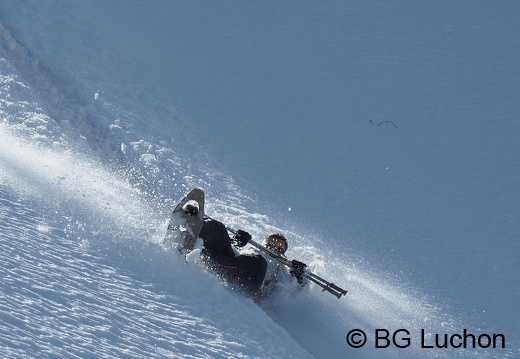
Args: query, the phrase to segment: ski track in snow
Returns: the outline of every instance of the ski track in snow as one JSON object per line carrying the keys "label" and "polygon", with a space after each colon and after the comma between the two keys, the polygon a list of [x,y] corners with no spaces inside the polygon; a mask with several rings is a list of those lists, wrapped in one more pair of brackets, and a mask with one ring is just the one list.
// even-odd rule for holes
{"label": "ski track in snow", "polygon": [[[476,357],[476,352],[402,351],[354,351],[346,346],[344,337],[350,329],[358,327],[370,332],[376,326],[392,329],[404,327],[414,331],[424,327],[431,333],[451,330],[462,326],[419,295],[391,280],[385,281],[361,266],[356,267],[348,256],[319,249],[322,239],[295,231],[290,233],[297,244],[291,247],[291,254],[307,262],[316,273],[348,289],[350,293],[340,301],[312,286],[309,293],[293,298],[278,297],[263,311],[249,300],[227,290],[210,275],[195,267],[184,265],[182,259],[158,245],[164,230],[164,222],[173,202],[188,188],[197,185],[207,189],[208,211],[232,226],[247,228],[256,238],[272,230],[289,231],[272,226],[269,216],[247,211],[254,201],[227,176],[211,169],[192,166],[169,145],[144,138],[130,131],[131,118],[121,119],[105,107],[81,106],[67,96],[31,55],[2,27],[0,31],[6,49],[0,58],[0,225],[1,235],[0,350],[5,357],[16,358],[37,357],[226,358],[372,357]],[[45,87],[52,89],[45,96],[38,93]],[[111,129],[105,132],[95,118]],[[13,67],[13,57],[19,64]]]}

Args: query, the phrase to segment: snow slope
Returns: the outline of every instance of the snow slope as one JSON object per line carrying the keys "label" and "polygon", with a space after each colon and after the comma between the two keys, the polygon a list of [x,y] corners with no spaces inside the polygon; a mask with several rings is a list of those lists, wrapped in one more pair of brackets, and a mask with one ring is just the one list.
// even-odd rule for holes
{"label": "snow slope", "polygon": [[[508,318],[515,309],[520,289],[504,292],[519,276],[515,238],[517,203],[516,139],[507,135],[519,128],[512,109],[505,106],[501,117],[509,126],[509,131],[492,124],[486,134],[467,139],[462,135],[470,121],[445,131],[431,123],[397,121],[399,133],[374,110],[362,121],[347,128],[353,133],[337,148],[337,133],[307,122],[305,97],[286,97],[291,109],[266,93],[283,89],[300,91],[333,75],[319,72],[302,78],[305,68],[263,67],[264,63],[276,63],[270,52],[279,54],[281,64],[298,54],[303,66],[316,60],[307,53],[321,43],[311,36],[284,53],[283,37],[319,25],[285,21],[284,15],[295,9],[287,4],[273,8],[280,12],[274,18],[268,5],[241,6],[232,2],[221,8],[207,3],[199,9],[182,2],[125,2],[124,10],[119,2],[39,1],[25,0],[0,4],[0,149],[1,307],[0,346],[5,357],[264,357],[268,358],[413,357],[515,357],[518,353],[518,324]],[[262,308],[223,287],[212,276],[159,246],[168,213],[176,199],[194,185],[206,188],[209,213],[231,225],[249,230],[256,238],[277,229],[291,236],[291,255],[305,261],[318,274],[350,290],[340,301],[314,287],[296,298],[280,296]],[[453,333],[466,328],[477,332],[505,331],[509,342],[506,350],[423,350],[415,343],[407,349],[348,348],[344,337],[353,328],[365,329],[372,344],[374,328],[406,328],[412,332]],[[501,245],[487,247],[477,234],[483,214],[467,224],[478,245],[455,241],[452,258],[441,254],[450,239],[462,236],[458,222],[445,220],[451,215],[461,220],[457,210],[471,210],[448,198],[470,199],[469,192],[485,188],[496,172],[504,175],[498,182],[496,197],[489,191],[471,201],[476,209],[488,200],[498,207],[496,221],[483,235],[498,232]],[[385,76],[382,89],[394,94],[380,106],[409,99],[413,83],[400,90]],[[480,292],[475,283],[491,289],[486,306],[474,296],[452,298],[461,291]],[[475,160],[466,161],[463,155],[481,146],[475,138],[486,141],[478,153],[491,172],[479,170]],[[323,205],[344,207],[349,198],[354,204],[322,221]],[[327,13],[328,7],[300,9],[294,18]],[[428,92],[428,115],[444,96]],[[364,40],[382,35],[377,30],[367,30],[375,21],[364,24]],[[432,260],[425,255],[435,238],[440,241]],[[428,147],[443,133],[445,150]],[[282,180],[308,196],[299,201]],[[280,139],[278,133],[286,133],[285,148],[268,145]],[[322,117],[336,117],[333,103],[321,96],[330,111]],[[517,89],[517,78],[503,80],[502,87]],[[457,180],[470,178],[479,173],[466,191]],[[345,160],[346,166],[332,176],[330,166]],[[367,74],[364,94],[378,81]],[[414,167],[430,174],[429,179],[414,177]],[[257,32],[242,34],[249,18]],[[309,167],[327,176],[320,185]],[[371,53],[357,39],[353,44],[375,57],[379,51]],[[477,261],[483,266],[464,269],[463,264]],[[350,11],[373,11],[350,3]],[[441,289],[447,278],[454,282],[450,289]],[[349,194],[342,183],[361,190]],[[457,148],[461,150],[450,160],[444,157]],[[380,205],[376,212],[361,200]],[[293,118],[305,119],[294,130]],[[363,148],[364,155],[344,157]],[[310,153],[304,151],[299,141],[309,144]],[[411,140],[426,133],[421,144]],[[376,180],[385,166],[384,182]],[[486,125],[486,118],[477,118],[477,125]],[[505,90],[503,104],[513,95]],[[298,177],[290,177],[285,169],[292,169]],[[454,94],[457,87],[445,77]],[[480,314],[483,306],[493,315]],[[323,59],[328,68],[338,65]],[[447,173],[459,175],[451,182]],[[462,264],[447,265],[453,258]],[[274,105],[275,112],[262,112]],[[293,211],[279,210],[292,205]]]}

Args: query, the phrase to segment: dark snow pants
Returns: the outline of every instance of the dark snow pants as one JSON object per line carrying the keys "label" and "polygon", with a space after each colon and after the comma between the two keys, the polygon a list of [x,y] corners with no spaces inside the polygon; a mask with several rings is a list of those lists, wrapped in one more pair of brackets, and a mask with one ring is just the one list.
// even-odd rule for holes
{"label": "dark snow pants", "polygon": [[219,275],[226,283],[230,284],[233,288],[253,297],[262,285],[266,273],[267,263],[265,259],[260,255],[242,255],[236,256],[231,245],[231,240],[225,227],[222,223],[214,220],[206,220],[199,235],[203,242],[202,256],[209,267]]}

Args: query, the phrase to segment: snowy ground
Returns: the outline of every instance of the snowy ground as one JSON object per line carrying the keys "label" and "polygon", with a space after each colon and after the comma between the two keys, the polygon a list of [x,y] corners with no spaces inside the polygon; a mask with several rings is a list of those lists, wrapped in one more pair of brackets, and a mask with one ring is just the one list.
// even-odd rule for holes
{"label": "snowy ground", "polygon": [[[520,298],[517,232],[519,211],[518,106],[515,95],[520,86],[513,64],[519,59],[518,26],[511,26],[517,7],[479,8],[468,14],[460,3],[444,18],[409,5],[404,13],[397,8],[355,4],[293,9],[289,4],[244,6],[237,3],[197,8],[181,2],[126,2],[124,10],[116,2],[44,1],[21,0],[0,4],[0,312],[0,351],[4,357],[255,358],[518,357],[520,332],[514,317]],[[160,246],[168,213],[176,199],[193,186],[206,188],[209,213],[235,227],[247,229],[257,238],[275,229],[291,236],[290,255],[306,262],[318,274],[349,290],[349,294],[339,300],[315,287],[297,297],[278,296],[262,307],[228,290],[210,275]],[[506,333],[507,349],[419,349],[418,333],[459,333],[465,328],[475,333]],[[410,330],[413,344],[411,348],[374,349],[374,328]],[[369,344],[360,350],[346,345],[346,334],[355,327],[367,331]],[[363,16],[334,33],[330,24],[344,24],[341,13],[371,14],[366,23]],[[348,55],[338,50],[343,38],[349,39]],[[426,10],[446,14],[447,3]],[[353,67],[343,80],[340,63]],[[416,38],[407,26],[431,36]],[[482,43],[489,47],[483,54],[477,51]],[[365,44],[387,44],[375,50]],[[350,53],[365,54],[364,62]],[[423,122],[408,119],[421,115]]]}

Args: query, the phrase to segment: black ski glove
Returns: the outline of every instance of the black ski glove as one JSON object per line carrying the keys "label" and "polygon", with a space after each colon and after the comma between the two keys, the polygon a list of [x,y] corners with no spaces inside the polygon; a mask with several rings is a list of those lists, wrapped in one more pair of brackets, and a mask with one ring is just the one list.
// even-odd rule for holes
{"label": "black ski glove", "polygon": [[248,232],[241,230],[237,230],[233,237],[233,244],[237,247],[242,247],[246,245],[252,238],[250,234]]}
{"label": "black ski glove", "polygon": [[300,284],[304,284],[304,276],[305,270],[307,266],[305,263],[295,260],[292,260],[291,263],[292,263],[292,267],[290,271],[290,274],[295,277]]}

